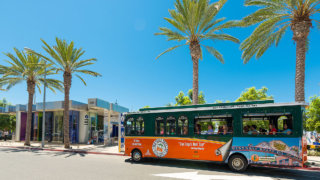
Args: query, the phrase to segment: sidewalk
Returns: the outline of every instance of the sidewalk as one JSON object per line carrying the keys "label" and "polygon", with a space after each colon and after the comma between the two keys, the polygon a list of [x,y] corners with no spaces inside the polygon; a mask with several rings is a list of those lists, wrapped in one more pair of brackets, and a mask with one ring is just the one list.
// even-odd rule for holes
{"label": "sidewalk", "polygon": [[0,141],[0,147],[20,148],[21,149],[32,149],[36,150],[53,151],[69,152],[80,153],[93,154],[114,155],[123,155],[123,152],[119,152],[118,146],[116,144],[115,146],[97,145],[75,144],[71,144],[71,149],[65,149],[63,144],[51,143],[46,143],[44,148],[41,148],[41,142],[31,142],[31,146],[30,147],[26,146],[24,146],[24,142],[4,141]]}
{"label": "sidewalk", "polygon": [[307,159],[308,162],[311,163],[311,166],[316,167],[320,167],[320,156],[308,156]]}

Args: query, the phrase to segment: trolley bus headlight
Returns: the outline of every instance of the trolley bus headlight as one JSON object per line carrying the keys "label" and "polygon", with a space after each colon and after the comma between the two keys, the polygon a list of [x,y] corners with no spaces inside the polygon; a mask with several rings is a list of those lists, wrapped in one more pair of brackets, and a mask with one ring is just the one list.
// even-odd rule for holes
{"label": "trolley bus headlight", "polygon": [[217,148],[216,153],[217,157],[219,155],[221,155],[221,151],[218,149]]}

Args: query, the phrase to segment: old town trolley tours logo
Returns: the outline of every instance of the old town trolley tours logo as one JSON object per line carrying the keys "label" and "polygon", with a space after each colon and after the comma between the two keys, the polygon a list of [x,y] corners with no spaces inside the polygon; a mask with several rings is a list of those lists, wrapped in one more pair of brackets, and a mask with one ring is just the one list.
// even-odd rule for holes
{"label": "old town trolley tours logo", "polygon": [[163,157],[167,154],[168,150],[168,146],[167,142],[163,139],[159,138],[161,139],[157,139],[153,142],[152,149],[154,153],[157,157]]}

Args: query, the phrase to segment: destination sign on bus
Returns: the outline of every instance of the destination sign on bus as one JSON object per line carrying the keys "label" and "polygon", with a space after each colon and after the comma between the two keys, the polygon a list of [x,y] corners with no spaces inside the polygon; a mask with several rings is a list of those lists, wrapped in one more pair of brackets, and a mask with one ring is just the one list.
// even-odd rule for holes
{"label": "destination sign on bus", "polygon": [[221,106],[214,106],[211,108],[216,109],[230,109],[245,108],[249,108],[258,107],[258,105],[256,104],[248,104],[244,105],[235,105]]}

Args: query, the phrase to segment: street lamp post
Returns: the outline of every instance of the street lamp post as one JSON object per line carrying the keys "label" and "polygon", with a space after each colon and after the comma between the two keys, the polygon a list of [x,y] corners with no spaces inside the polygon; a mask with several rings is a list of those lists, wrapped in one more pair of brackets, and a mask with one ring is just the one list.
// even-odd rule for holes
{"label": "street lamp post", "polygon": [[45,68],[44,79],[44,89],[43,104],[43,113],[42,128],[42,141],[41,145],[42,149],[44,147],[45,131],[45,111],[46,95],[46,61],[44,61]]}
{"label": "street lamp post", "polygon": [[3,109],[2,110],[4,114],[5,112],[6,104],[6,100],[7,99],[3,98]]}

